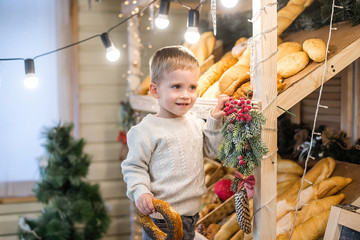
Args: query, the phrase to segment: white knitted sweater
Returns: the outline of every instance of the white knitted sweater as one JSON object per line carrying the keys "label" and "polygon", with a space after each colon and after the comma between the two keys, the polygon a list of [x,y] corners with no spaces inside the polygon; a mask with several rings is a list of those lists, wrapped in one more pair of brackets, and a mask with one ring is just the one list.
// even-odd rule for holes
{"label": "white knitted sweater", "polygon": [[[220,131],[222,124],[222,120],[215,120],[209,116],[206,122],[189,112],[184,116],[177,118],[160,118],[150,114],[145,117],[139,124],[131,128],[127,135],[127,142],[129,149],[127,157],[121,164],[124,180],[127,184],[127,195],[131,200],[136,202],[140,195],[147,193],[151,193],[156,198],[168,202],[180,215],[187,216],[193,216],[199,211],[200,205],[200,198],[206,191],[204,180],[203,155],[213,158],[217,158],[217,150],[221,142],[222,138]],[[164,218],[158,213],[150,215],[155,218]]]}

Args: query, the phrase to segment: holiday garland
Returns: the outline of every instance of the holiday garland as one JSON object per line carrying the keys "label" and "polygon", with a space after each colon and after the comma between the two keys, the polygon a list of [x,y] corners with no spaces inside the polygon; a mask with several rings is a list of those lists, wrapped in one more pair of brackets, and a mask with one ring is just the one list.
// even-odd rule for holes
{"label": "holiday garland", "polygon": [[254,194],[254,189],[255,179],[253,175],[254,168],[260,165],[262,158],[268,151],[267,147],[261,138],[261,127],[265,122],[265,118],[262,113],[251,109],[251,101],[247,99],[241,98],[237,100],[230,98],[224,109],[227,119],[221,131],[224,138],[219,148],[219,158],[223,163],[224,166],[235,168],[235,176],[232,182],[231,188],[235,194],[235,203],[237,216],[237,220],[242,230],[246,233],[251,233],[251,223],[250,219],[248,201]]}
{"label": "holiday garland", "polygon": [[126,144],[127,143],[126,134],[133,125],[135,125],[135,121],[134,116],[133,117],[134,112],[132,109],[129,101],[125,101],[127,102],[122,102],[120,103],[120,107],[118,115],[118,126],[119,132],[118,137],[118,141],[123,142],[121,143]]}

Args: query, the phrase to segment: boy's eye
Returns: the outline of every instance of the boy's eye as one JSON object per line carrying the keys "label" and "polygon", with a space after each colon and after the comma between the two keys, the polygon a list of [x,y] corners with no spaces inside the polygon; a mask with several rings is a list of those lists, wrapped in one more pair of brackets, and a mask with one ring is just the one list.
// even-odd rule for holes
{"label": "boy's eye", "polygon": [[197,88],[197,86],[191,86],[190,89],[192,90],[196,90]]}
{"label": "boy's eye", "polygon": [[180,87],[180,85],[173,85],[172,88],[179,89]]}

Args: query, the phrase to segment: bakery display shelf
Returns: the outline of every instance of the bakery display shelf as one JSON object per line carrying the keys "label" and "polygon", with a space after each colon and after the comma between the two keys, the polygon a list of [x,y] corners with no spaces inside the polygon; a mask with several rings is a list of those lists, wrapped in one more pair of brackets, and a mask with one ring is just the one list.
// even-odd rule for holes
{"label": "bakery display shelf", "polygon": [[[334,24],[333,26],[336,30],[332,31],[329,47],[328,57],[324,81],[326,82],[358,58],[360,57],[360,25],[354,26],[350,23],[342,23]],[[277,99],[277,105],[287,110],[303,99],[309,94],[320,87],[325,63],[317,63],[312,61],[307,67],[292,77],[285,79],[285,89],[279,95]],[[326,43],[327,43],[329,32],[329,26],[326,26],[317,30],[309,31],[302,31],[285,35],[283,37],[283,41],[292,41],[300,43],[311,38],[320,38]],[[278,109],[278,116],[285,112],[279,109]]]}
{"label": "bakery display shelf", "polygon": [[[333,30],[329,47],[327,66],[326,73],[324,81],[326,82],[358,58],[360,57],[360,25],[352,27],[351,23],[339,23],[332,26],[338,30]],[[286,84],[284,89],[277,98],[277,105],[287,110],[303,99],[320,86],[324,69],[324,62],[318,63],[312,61],[307,67],[295,75],[284,80]],[[321,38],[326,44],[329,33],[329,25],[320,29],[311,31],[302,31],[285,35],[283,37],[283,41],[294,41],[302,44],[306,39],[315,38]],[[151,112],[157,112],[158,109],[157,100],[148,95],[131,95],[130,100],[131,106],[137,110]],[[198,98],[192,110],[197,113],[200,117],[204,117],[211,107],[215,106],[218,99]],[[279,108],[277,115],[279,116],[285,112]]]}

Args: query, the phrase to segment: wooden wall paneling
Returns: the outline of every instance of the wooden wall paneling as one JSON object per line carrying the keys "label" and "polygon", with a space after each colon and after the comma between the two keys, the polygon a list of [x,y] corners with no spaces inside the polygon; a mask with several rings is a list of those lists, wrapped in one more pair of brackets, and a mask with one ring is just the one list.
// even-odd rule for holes
{"label": "wooden wall paneling", "polygon": [[[126,23],[112,30],[109,34],[114,44],[121,52],[120,61],[113,63],[106,60],[105,49],[99,36],[79,46],[79,73],[79,105],[80,137],[84,138],[86,143],[84,151],[93,158],[89,168],[88,178],[91,183],[99,184],[101,194],[105,202],[112,222],[106,235],[103,239],[111,240],[124,239],[130,239],[130,219],[129,200],[126,195],[126,185],[122,179],[119,157],[121,146],[117,141],[118,129],[118,117],[119,103],[126,99],[125,95],[127,86],[126,77],[128,65],[127,60],[126,42],[127,36]],[[78,0],[78,35],[80,40],[91,36],[102,33],[123,20],[119,16],[121,2],[114,0],[94,1]]]}
{"label": "wooden wall paneling", "polygon": [[[335,129],[340,129],[341,102],[341,80],[340,75],[336,75],[330,80],[325,83],[324,86],[320,103],[321,105],[328,106],[328,108],[319,108],[316,126],[325,125],[330,128]],[[305,99],[301,101],[301,122],[311,127],[313,126],[314,117],[319,94],[319,88],[317,90],[308,95]]]}
{"label": "wooden wall paneling", "polygon": [[121,145],[117,142],[101,143],[93,143],[89,142],[85,145],[84,152],[85,152],[91,155],[92,159],[93,162],[104,161],[111,161],[118,160],[118,156],[121,149]]}
{"label": "wooden wall paneling", "polygon": [[127,198],[123,198],[119,199],[107,199],[105,200],[107,208],[109,209],[109,215],[112,217],[120,217],[129,216],[130,214],[130,200]]}
{"label": "wooden wall paneling", "polygon": [[353,93],[352,89],[353,85],[353,64],[351,64],[342,71],[341,78],[342,78],[341,85],[341,100],[340,98],[341,105],[341,109],[340,118],[341,116],[340,125],[340,130],[345,132],[350,139],[352,136],[352,128],[353,122],[352,124],[353,103],[352,105],[353,99]]}
{"label": "wooden wall paneling", "polygon": [[119,199],[128,197],[126,195],[126,184],[121,180],[110,180],[108,181],[92,181],[90,182],[99,184],[100,188],[100,193],[101,191],[102,198],[107,199],[109,198],[114,199],[118,198]]}
{"label": "wooden wall paneling", "polygon": [[[80,73],[79,79],[79,83],[82,85],[86,84],[87,85],[100,85],[104,84],[108,85],[114,85],[119,84],[125,87],[125,79],[127,70],[127,66],[125,65],[121,65],[116,67],[116,69],[112,69],[110,70],[119,73],[117,74],[113,74],[104,78],[104,74],[91,68],[91,66],[86,67],[81,69],[85,70]],[[119,81],[119,80],[121,80],[120,84]]]}
{"label": "wooden wall paneling", "polygon": [[29,203],[25,203],[5,204],[0,204],[0,215],[20,214],[25,213],[30,213],[39,212],[42,210],[43,206],[41,203],[37,202],[30,202]]}
{"label": "wooden wall paneling", "polygon": [[81,109],[80,111],[81,121],[83,123],[114,123],[118,122],[116,120],[118,116],[119,106],[121,105],[117,104],[102,104],[96,105],[88,104],[84,104]]}
{"label": "wooden wall paneling", "polygon": [[18,240],[18,237],[15,235],[9,235],[5,236],[0,236],[0,240]]}
{"label": "wooden wall paneling", "polygon": [[103,180],[115,180],[122,179],[121,168],[121,162],[119,161],[115,161],[113,162],[94,162],[90,165],[89,170],[87,177],[92,180],[96,181]]}
{"label": "wooden wall paneling", "polygon": [[[5,235],[16,235],[17,230],[18,226],[19,215],[17,214],[11,214],[9,215],[0,215],[0,236]],[[30,213],[31,214],[24,213],[20,214],[25,217],[34,218],[35,218],[39,215],[38,214]]]}
{"label": "wooden wall paneling", "polygon": [[85,124],[80,128],[83,133],[83,136],[89,144],[90,142],[97,143],[108,143],[106,142],[112,143],[117,140],[118,135],[117,128],[117,123],[110,124],[108,123],[106,124],[103,123],[99,124]]}
{"label": "wooden wall paneling", "polygon": [[124,216],[126,217],[113,218],[108,231],[107,233],[108,235],[115,234],[125,234],[125,233],[130,235],[131,232],[130,227],[131,227],[130,222],[128,216]]}
{"label": "wooden wall paneling", "polygon": [[120,101],[125,99],[126,89],[124,85],[95,85],[97,86],[91,85],[83,85],[81,86],[80,87],[80,104],[118,104]]}

